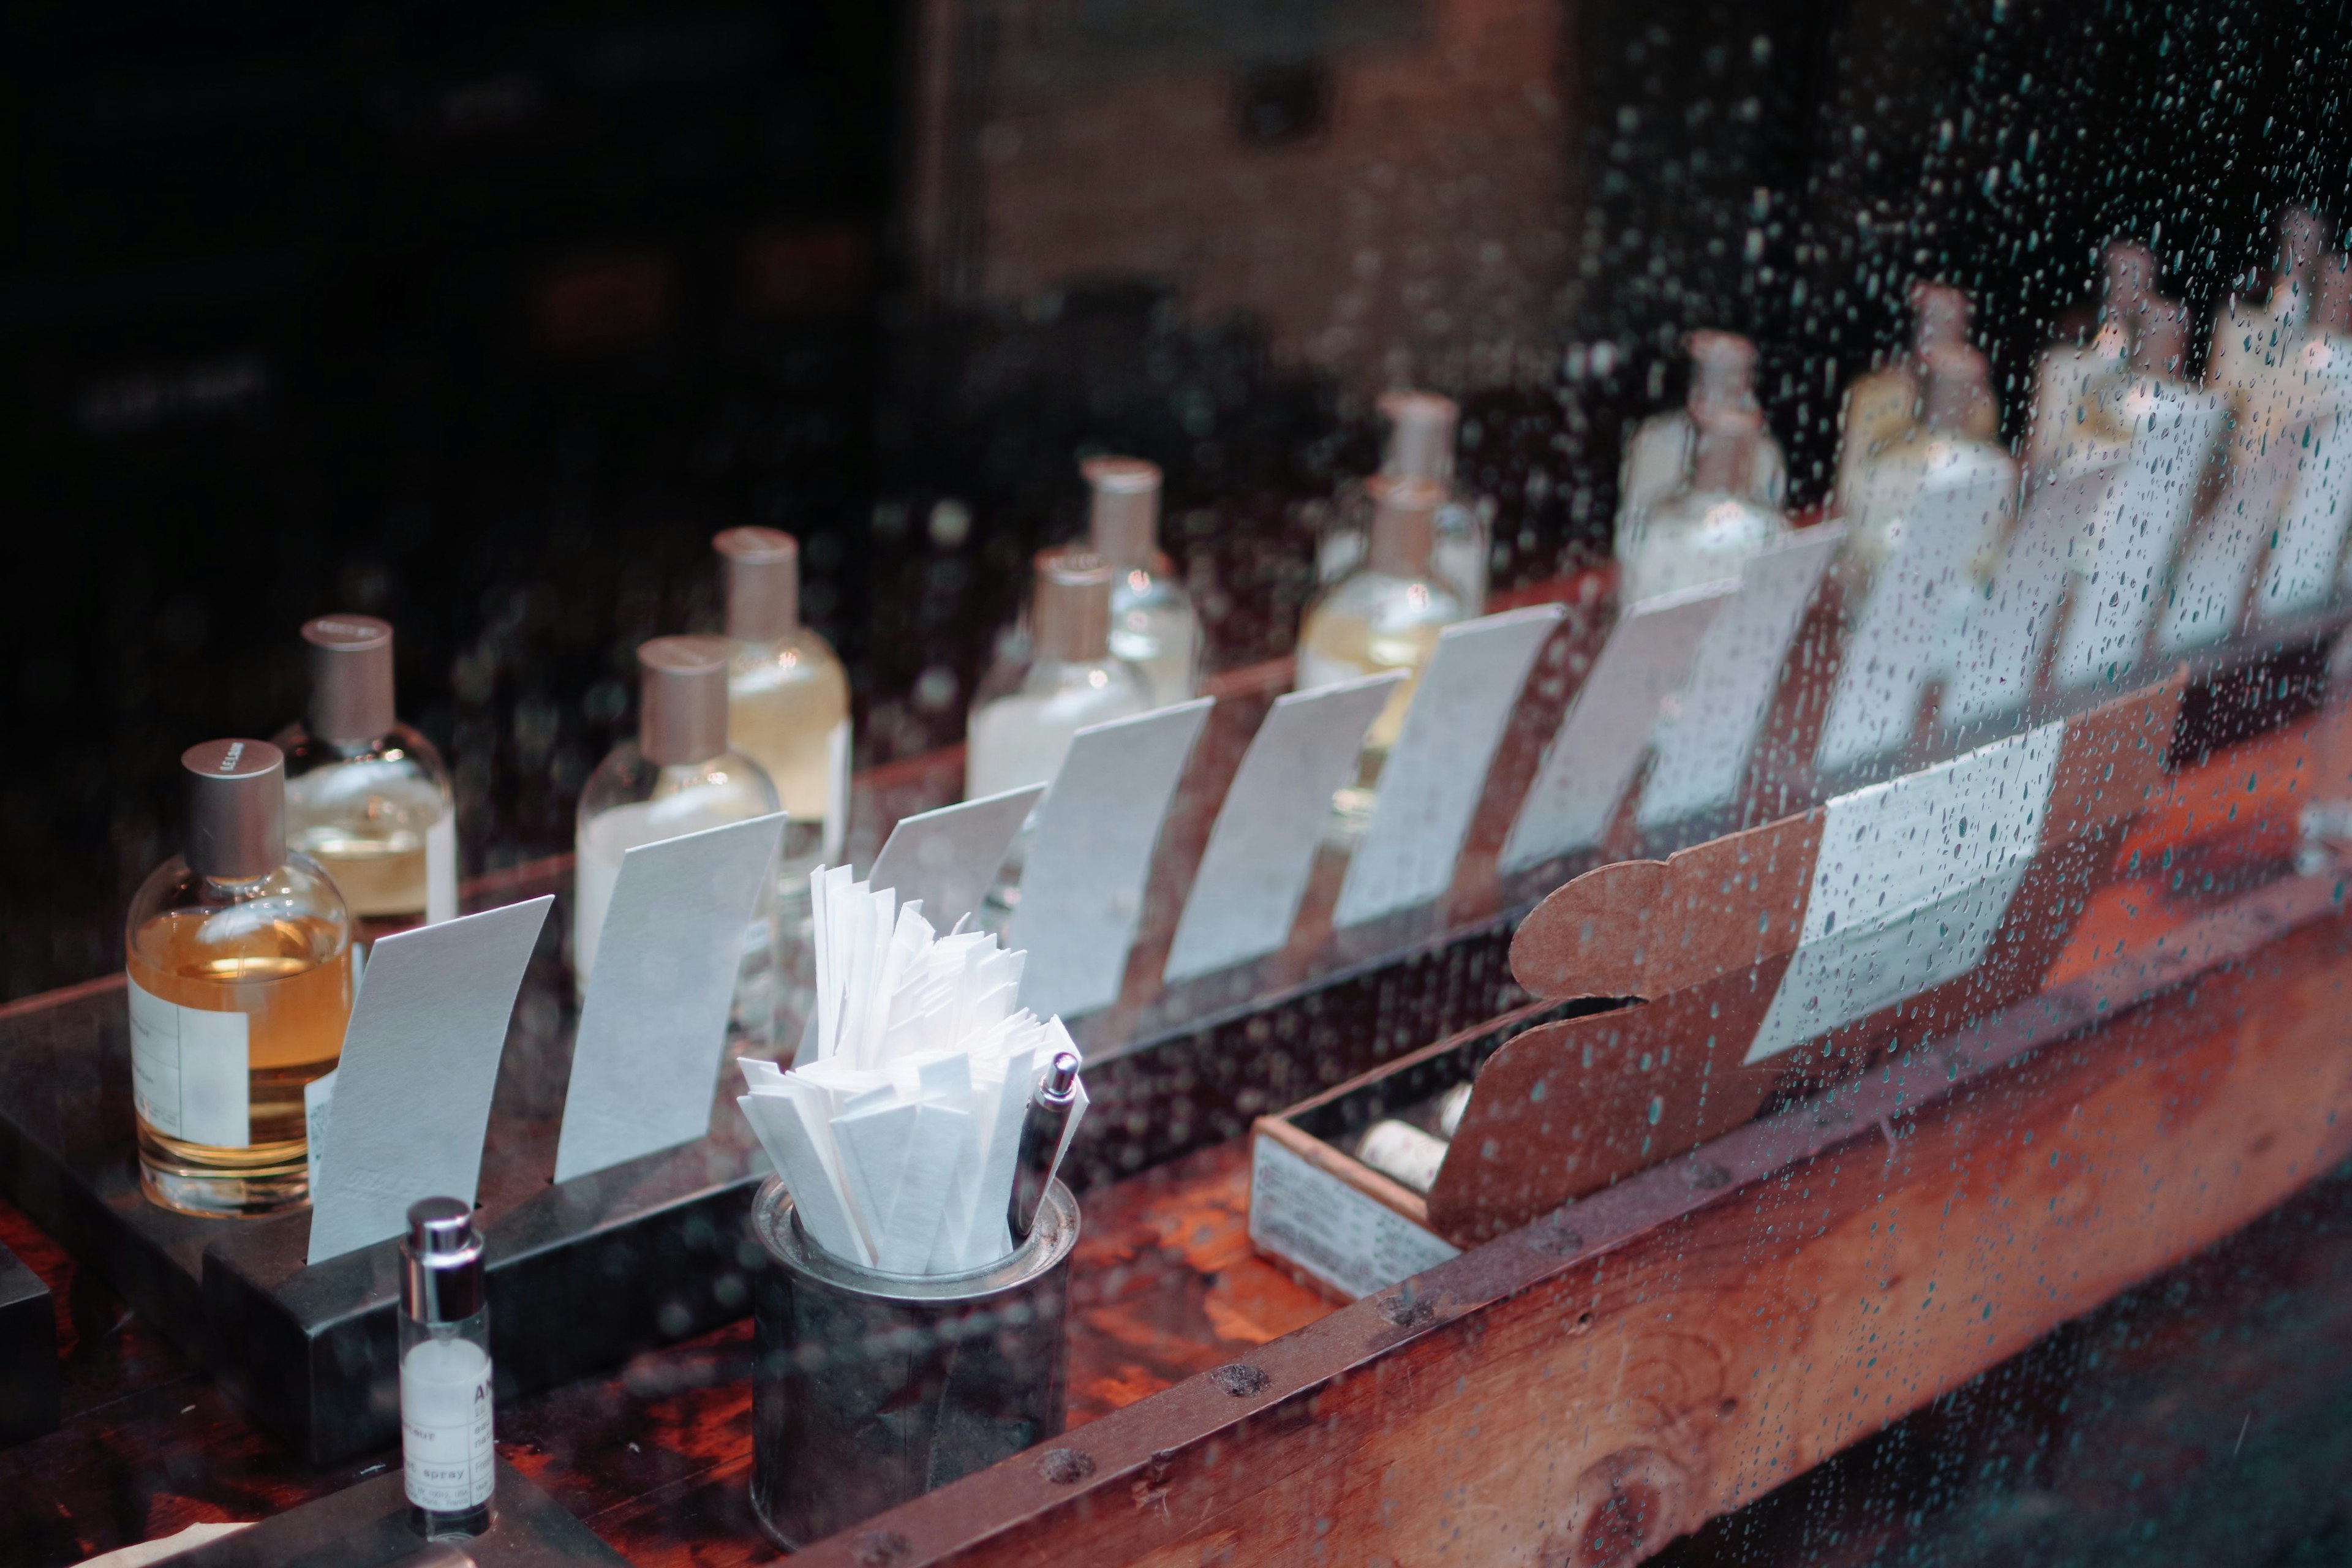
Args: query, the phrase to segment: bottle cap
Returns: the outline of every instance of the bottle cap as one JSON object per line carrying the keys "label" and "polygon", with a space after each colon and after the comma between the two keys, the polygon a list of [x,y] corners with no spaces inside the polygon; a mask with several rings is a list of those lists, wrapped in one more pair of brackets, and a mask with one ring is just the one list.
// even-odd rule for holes
{"label": "bottle cap", "polygon": [[243,881],[268,875],[286,863],[284,758],[278,747],[257,739],[228,739],[204,742],[185,750],[180,761],[188,777],[189,825],[185,858],[192,870],[213,879]]}
{"label": "bottle cap", "polygon": [[337,614],[317,617],[302,625],[301,635],[308,646],[311,687],[308,727],[314,735],[333,742],[370,742],[388,733],[395,726],[393,627],[383,620],[367,616]]}
{"label": "bottle cap", "polygon": [[699,763],[720,755],[728,746],[727,678],[731,647],[725,639],[707,637],[674,636],[647,640],[636,650],[641,677],[639,743],[642,753],[659,766]]}
{"label": "bottle cap", "polygon": [[1102,556],[1087,551],[1067,548],[1040,552],[1034,559],[1034,589],[1031,615],[1033,646],[1037,658],[1076,662],[1100,659],[1107,655],[1113,568]]}
{"label": "bottle cap", "polygon": [[1752,385],[1758,350],[1750,340],[1735,333],[1703,329],[1688,333],[1684,342],[1691,362],[1691,383],[1686,405],[1694,419],[1703,425],[1719,417],[1742,415],[1759,408]]}
{"label": "bottle cap", "polygon": [[1116,456],[1088,458],[1079,465],[1091,491],[1089,529],[1092,549],[1114,568],[1148,565],[1157,552],[1157,532],[1162,476],[1158,466],[1141,459]]}
{"label": "bottle cap", "polygon": [[1426,578],[1434,541],[1434,516],[1446,493],[1443,487],[1428,479],[1401,479],[1377,475],[1365,485],[1374,505],[1366,557],[1370,570],[1395,577]]}
{"label": "bottle cap", "polygon": [[407,1212],[408,1231],[402,1240],[404,1311],[413,1320],[429,1323],[457,1321],[474,1315],[484,1304],[483,1246],[473,1227],[471,1205],[453,1197],[431,1197],[412,1205]]}
{"label": "bottle cap", "polygon": [[1382,395],[1376,405],[1391,426],[1381,472],[1392,479],[1427,480],[1445,487],[1453,479],[1459,406],[1453,399],[1424,391],[1404,390]]}
{"label": "bottle cap", "polygon": [[1923,358],[1939,349],[1966,347],[1971,308],[1966,292],[1948,285],[1924,281],[1914,284],[1909,298],[1914,316],[1914,353]]}
{"label": "bottle cap", "polygon": [[792,535],[773,529],[746,526],[727,530],[714,536],[713,547],[725,562],[726,636],[739,641],[772,643],[789,636],[798,626],[799,566],[797,540]]}
{"label": "bottle cap", "polygon": [[1991,395],[1987,381],[1989,366],[1985,354],[1964,342],[1948,342],[1925,349],[1919,355],[1922,376],[1922,423],[1934,431],[1963,431]]}

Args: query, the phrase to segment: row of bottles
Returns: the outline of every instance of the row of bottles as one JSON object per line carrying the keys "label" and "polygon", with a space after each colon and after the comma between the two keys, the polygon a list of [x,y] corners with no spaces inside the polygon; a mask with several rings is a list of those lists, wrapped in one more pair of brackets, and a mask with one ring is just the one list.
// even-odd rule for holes
{"label": "row of bottles", "polygon": [[[235,738],[193,746],[181,758],[188,804],[186,847],[147,878],[126,914],[126,955],[134,1107],[142,1191],[158,1205],[201,1215],[272,1214],[307,1200],[305,1091],[337,1067],[366,940],[457,913],[457,816],[450,774],[429,742],[395,718],[392,627],[374,617],[337,614],[306,624],[312,695],[305,718],[268,742]],[[724,637],[657,637],[640,647],[640,728],[593,773],[579,805],[572,947],[577,982],[584,990],[622,856],[629,847],[782,809],[790,813],[781,874],[747,937],[736,1021],[748,1038],[771,1037],[786,961],[791,889],[839,844],[846,812],[849,742],[846,678],[828,645],[799,623],[797,545],[774,530],[736,529],[714,542],[727,576],[728,626]]]}

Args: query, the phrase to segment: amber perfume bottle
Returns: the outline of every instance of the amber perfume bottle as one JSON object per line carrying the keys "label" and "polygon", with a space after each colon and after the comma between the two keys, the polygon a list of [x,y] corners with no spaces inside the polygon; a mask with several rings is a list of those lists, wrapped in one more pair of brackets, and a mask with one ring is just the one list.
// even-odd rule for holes
{"label": "amber perfume bottle", "polygon": [[260,1215],[300,1205],[308,1198],[304,1088],[336,1067],[352,1000],[352,921],[335,884],[315,859],[287,847],[285,762],[277,747],[257,740],[223,740],[194,746],[181,758],[189,795],[187,849],[152,872],[132,900],[125,926],[134,1109],[142,1191],[159,1205],[207,1217]]}
{"label": "amber perfume bottle", "polygon": [[845,826],[851,745],[848,682],[832,646],[801,622],[799,547],[793,535],[771,529],[743,526],[718,533],[712,544],[724,563],[728,638],[733,646],[727,679],[728,744],[758,763],[775,787],[789,818],[778,875],[787,889],[804,886],[807,872],[822,860],[838,859]]}
{"label": "amber perfume bottle", "polygon": [[431,742],[395,718],[393,627],[376,617],[340,613],[313,619],[300,629],[309,652],[312,692],[306,719],[280,731],[274,742],[286,754],[287,837],[292,847],[318,860],[333,879],[364,940],[415,924],[452,919],[457,912],[456,805],[450,774]]}

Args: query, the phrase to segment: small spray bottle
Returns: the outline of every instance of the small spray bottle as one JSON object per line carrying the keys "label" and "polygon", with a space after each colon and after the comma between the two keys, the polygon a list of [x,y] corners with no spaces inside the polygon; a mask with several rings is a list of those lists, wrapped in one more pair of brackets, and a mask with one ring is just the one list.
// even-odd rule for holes
{"label": "small spray bottle", "polygon": [[426,1540],[473,1537],[488,1530],[495,1469],[492,1378],[482,1243],[472,1227],[471,1206],[453,1197],[424,1199],[408,1209],[408,1233],[402,1242],[403,1284],[399,1328],[400,1403],[404,1482],[414,1527]]}

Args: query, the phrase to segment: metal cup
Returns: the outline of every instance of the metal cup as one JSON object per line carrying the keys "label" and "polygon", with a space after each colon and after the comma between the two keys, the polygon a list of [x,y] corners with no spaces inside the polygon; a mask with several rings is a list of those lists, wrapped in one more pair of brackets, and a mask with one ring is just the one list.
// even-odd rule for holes
{"label": "metal cup", "polygon": [[1002,1264],[964,1274],[918,1278],[868,1269],[835,1257],[805,1237],[781,1179],[770,1178],[756,1198],[751,1226],[775,1266],[761,1272],[756,1294],[752,1504],[762,1529],[778,1545],[795,1550],[1061,1433],[1066,1415],[1067,1264],[1080,1228],[1076,1202],[1060,1182],[1051,1184],[1030,1237]]}

